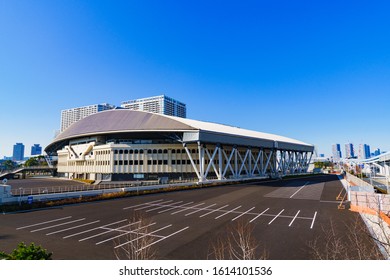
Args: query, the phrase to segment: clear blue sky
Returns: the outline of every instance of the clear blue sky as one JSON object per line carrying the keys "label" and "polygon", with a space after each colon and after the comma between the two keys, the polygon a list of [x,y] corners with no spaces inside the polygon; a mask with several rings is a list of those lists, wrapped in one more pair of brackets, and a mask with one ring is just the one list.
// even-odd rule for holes
{"label": "clear blue sky", "polygon": [[117,105],[126,100],[164,94],[187,103],[188,118],[234,125],[255,130],[282,135],[316,145],[319,153],[330,155],[332,142],[343,144],[350,141],[357,145],[362,142],[390,151],[390,1],[384,1],[210,1],[143,1],[0,0],[0,128],[0,157],[11,155],[15,142],[24,142],[27,156],[33,143],[47,145],[60,125],[60,110],[68,108],[105,102]]}

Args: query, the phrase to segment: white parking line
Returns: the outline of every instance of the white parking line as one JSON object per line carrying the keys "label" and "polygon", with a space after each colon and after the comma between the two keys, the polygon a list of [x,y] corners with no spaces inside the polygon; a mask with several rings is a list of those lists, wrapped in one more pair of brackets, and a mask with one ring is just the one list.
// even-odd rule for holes
{"label": "white parking line", "polygon": [[64,229],[57,231],[46,234],[47,235],[52,235],[58,233],[59,233],[70,230],[82,227],[96,223],[100,222],[100,220],[98,220],[88,223],[76,226],[69,228]]}
{"label": "white parking line", "polygon": [[102,227],[99,227],[99,229],[101,229],[105,230],[105,231],[98,234],[96,234],[92,236],[91,236],[78,240],[80,242],[93,238],[99,236],[106,234],[110,232],[112,232],[118,229],[124,228],[125,227],[130,226],[134,224],[140,223],[140,221],[133,223],[122,226],[114,229]]}
{"label": "white parking line", "polygon": [[74,223],[80,221],[85,220],[85,218],[82,218],[80,219],[68,222],[63,223],[50,226],[43,228],[38,229],[30,231],[31,232],[36,232],[52,228],[68,224]]}
{"label": "white parking line", "polygon": [[314,215],[312,223],[310,229],[312,229],[314,225],[315,220],[317,215],[317,210]]}
{"label": "white parking line", "polygon": [[170,214],[173,215],[187,210],[194,209],[195,209],[195,207],[205,204],[206,203],[201,203],[194,206],[190,207],[187,207],[181,210],[173,212],[173,213]]}
{"label": "white parking line", "polygon": [[215,203],[213,204],[208,206],[204,208],[199,209],[189,213],[185,214],[185,216],[188,216],[193,214],[207,209],[211,207],[217,205]]}
{"label": "white parking line", "polygon": [[309,182],[306,182],[303,186],[298,189],[295,193],[290,196],[290,199],[294,196],[306,186]]}
{"label": "white parking line", "polygon": [[[140,230],[156,224],[155,222],[150,224],[136,229],[132,231],[120,230],[116,229],[115,231],[118,231],[125,232],[121,234],[107,239],[96,243],[94,244],[99,245],[106,242],[120,237],[131,233],[135,233]],[[127,225],[125,226],[129,226],[131,225]],[[121,228],[123,228],[122,226]]]}
{"label": "white parking line", "polygon": [[278,216],[279,218],[279,215],[286,209],[284,209],[280,211],[279,214],[278,214],[267,224],[270,225]]}
{"label": "white parking line", "polygon": [[243,206],[239,206],[235,208],[226,212],[223,214],[215,218],[215,219],[219,219],[219,218],[228,214],[236,210],[237,209],[238,209]]}
{"label": "white parking line", "polygon": [[[123,246],[127,244],[135,241],[139,239],[143,238],[147,236],[151,236],[152,234],[165,229],[172,226],[172,224],[169,225],[164,227],[151,232],[135,239],[128,241],[122,244],[120,244],[114,247],[116,249]],[[158,242],[154,242],[152,243],[148,246],[147,247],[151,246],[152,245]],[[165,236],[164,240],[166,238]],[[145,246],[144,248],[146,248]]]}
{"label": "white parking line", "polygon": [[100,229],[103,227],[109,226],[120,223],[127,221],[127,219],[126,219],[112,223],[99,227],[94,228],[81,232],[80,232],[73,234],[63,237],[63,239],[67,239],[68,238],[79,235],[89,232]]}
{"label": "white parking line", "polygon": [[261,213],[256,216],[256,217],[249,221],[249,223],[251,223],[266,212],[267,211],[270,209],[268,208]]}
{"label": "white parking line", "polygon": [[200,216],[199,217],[201,218],[213,213],[227,207],[228,206],[230,205],[226,205],[224,206],[223,206],[217,209],[215,209],[207,213]]}
{"label": "white parking line", "polygon": [[149,204],[140,208],[136,208],[135,211],[137,211],[148,208],[156,206],[160,206],[166,203],[172,202],[174,200],[170,200],[168,201],[164,201],[160,203],[155,203]]}
{"label": "white parking line", "polygon": [[158,199],[160,200],[150,201],[152,202],[147,202],[140,204],[127,207],[123,208],[123,210],[125,210],[137,207],[143,205],[153,203],[159,202],[165,200],[163,199]]}
{"label": "white parking line", "polygon": [[41,225],[53,222],[67,219],[72,218],[72,216],[68,216],[68,217],[61,218],[53,220],[43,222],[35,224],[30,225],[17,228],[15,229],[18,230],[23,229],[36,226],[39,225]]}
{"label": "white parking line", "polygon": [[300,212],[300,209],[296,214],[291,222],[290,221],[289,227],[291,227],[291,226],[295,220],[298,216]]}
{"label": "white parking line", "polygon": [[[171,206],[182,202],[184,201],[178,201],[180,202],[176,202],[171,204],[159,206],[159,207],[147,210],[146,212],[154,211],[162,208]],[[172,199],[171,201],[173,201]]]}
{"label": "white parking line", "polygon": [[183,231],[188,229],[190,227],[188,226],[184,228],[169,235],[165,237],[161,238],[161,239],[154,242],[136,251],[138,252],[151,246],[166,239]]}
{"label": "white parking line", "polygon": [[173,210],[178,208],[182,208],[187,205],[194,203],[195,202],[188,202],[190,203],[186,203],[181,205],[176,206],[172,206],[170,209],[166,209],[158,212],[158,213],[162,213]]}
{"label": "white parking line", "polygon": [[246,214],[255,208],[256,207],[252,207],[252,208],[248,210],[245,212],[244,212],[231,220],[232,221],[234,221],[242,216]]}

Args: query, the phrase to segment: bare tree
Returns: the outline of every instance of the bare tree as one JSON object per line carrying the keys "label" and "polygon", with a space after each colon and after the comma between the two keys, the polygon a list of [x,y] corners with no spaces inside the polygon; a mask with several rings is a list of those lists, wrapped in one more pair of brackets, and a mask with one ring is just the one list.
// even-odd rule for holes
{"label": "bare tree", "polygon": [[210,245],[210,252],[209,257],[219,260],[250,260],[267,259],[267,252],[264,250],[262,254],[258,254],[259,248],[259,243],[254,236],[253,232],[254,228],[254,225],[243,219],[241,219],[232,225],[229,225],[224,233],[219,235]]}
{"label": "bare tree", "polygon": [[312,259],[323,260],[351,260],[355,259],[362,260],[383,259],[383,255],[382,255],[373,241],[366,226],[362,222],[358,215],[351,225],[343,225],[342,234],[340,234],[340,229],[336,230],[336,225],[331,221],[328,227],[322,226],[322,234],[312,241],[308,242],[309,251]]}
{"label": "bare tree", "polygon": [[143,216],[142,214],[136,213],[129,221],[127,227],[123,228],[122,227],[120,231],[124,233],[114,240],[114,254],[118,260],[149,260],[156,259],[157,252],[153,245],[155,241],[155,237],[151,233],[150,226],[154,224],[149,218]]}

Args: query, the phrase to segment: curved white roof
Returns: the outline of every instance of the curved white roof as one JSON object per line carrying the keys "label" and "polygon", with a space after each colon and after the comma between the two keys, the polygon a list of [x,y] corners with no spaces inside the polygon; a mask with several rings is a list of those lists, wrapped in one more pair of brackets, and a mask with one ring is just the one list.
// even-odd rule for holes
{"label": "curved white roof", "polygon": [[182,118],[126,109],[113,110],[103,111],[89,116],[73,124],[58,136],[45,150],[52,150],[69,140],[84,137],[113,134],[130,133],[149,133],[162,132],[183,133],[183,142],[193,142],[200,141],[204,143],[216,143],[233,145],[248,146],[285,149],[288,150],[313,151],[314,146],[297,140],[278,135],[254,131],[231,126]]}

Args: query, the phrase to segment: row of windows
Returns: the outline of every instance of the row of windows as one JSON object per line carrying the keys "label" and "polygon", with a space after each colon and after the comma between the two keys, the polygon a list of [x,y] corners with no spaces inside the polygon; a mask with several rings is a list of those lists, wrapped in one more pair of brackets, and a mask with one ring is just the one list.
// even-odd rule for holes
{"label": "row of windows", "polygon": [[[114,150],[114,154],[143,154],[144,152],[144,150],[139,150],[135,149],[137,150]],[[167,154],[169,150],[165,149],[148,149],[147,152],[149,154]],[[174,154],[175,153],[179,154],[181,153],[185,154],[187,150],[183,149],[173,149],[170,151]],[[193,154],[198,153],[198,149],[193,149],[189,151]]]}
{"label": "row of windows", "polygon": [[102,151],[96,151],[96,155],[105,155],[110,154],[110,150],[106,150]]}

